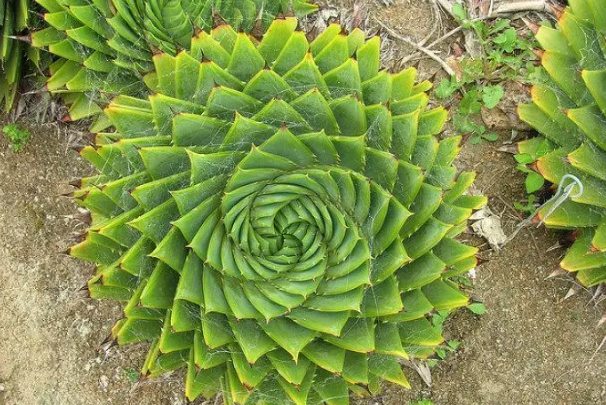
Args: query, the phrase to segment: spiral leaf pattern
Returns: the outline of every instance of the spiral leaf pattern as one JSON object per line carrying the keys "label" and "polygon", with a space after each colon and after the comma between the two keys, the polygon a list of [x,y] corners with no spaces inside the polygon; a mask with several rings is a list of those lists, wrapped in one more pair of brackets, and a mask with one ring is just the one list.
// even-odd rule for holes
{"label": "spiral leaf pattern", "polygon": [[582,284],[588,287],[606,282],[606,54],[606,16],[603,11],[604,3],[598,0],[577,1],[573,0],[559,18],[557,29],[542,26],[535,35],[544,50],[541,57],[542,66],[550,78],[547,83],[534,86],[532,90],[532,104],[520,106],[518,111],[521,118],[539,131],[542,136],[519,143],[519,151],[525,161],[534,162],[533,168],[549,182],[559,185],[565,175],[572,175],[578,178],[584,186],[581,194],[578,185],[572,191],[571,198],[559,206],[549,205],[538,214],[547,226],[559,229],[580,229],[575,242],[560,265],[563,269],[575,273]]}
{"label": "spiral leaf pattern", "polygon": [[447,115],[443,108],[427,109],[429,82],[415,84],[416,72],[413,68],[394,74],[379,70],[380,38],[366,40],[360,29],[344,35],[340,26],[332,25],[310,44],[293,19],[276,20],[260,42],[225,25],[195,38],[197,46],[176,56],[161,54],[154,57],[155,71],[145,78],[154,94],[145,100],[120,95],[105,111],[117,131],[97,134],[96,145],[83,148],[80,153],[101,171],[99,175],[84,179],[75,199],[92,212],[92,225],[84,241],[70,249],[71,255],[98,263],[97,273],[88,286],[92,297],[125,300],[124,317],[112,330],[119,344],[153,341],[142,373],[153,376],[187,366],[186,395],[191,399],[223,392],[228,403],[305,404],[348,404],[349,391],[378,393],[381,379],[409,387],[399,363],[400,359],[429,357],[443,341],[439,328],[433,326],[429,315],[436,310],[451,310],[468,304],[468,298],[450,278],[474,268],[476,250],[455,240],[472,211],[485,203],[484,197],[464,195],[475,175],[457,172],[452,163],[458,153],[459,137],[436,140]]}

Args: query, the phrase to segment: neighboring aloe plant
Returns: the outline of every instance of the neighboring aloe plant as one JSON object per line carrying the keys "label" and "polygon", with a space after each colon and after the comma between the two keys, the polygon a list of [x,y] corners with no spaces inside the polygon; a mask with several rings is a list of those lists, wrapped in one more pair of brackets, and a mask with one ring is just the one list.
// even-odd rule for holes
{"label": "neighboring aloe plant", "polygon": [[456,241],[471,213],[485,203],[484,197],[464,195],[474,178],[474,173],[458,173],[452,163],[459,151],[459,137],[436,140],[448,113],[442,108],[427,110],[429,82],[415,85],[416,71],[412,68],[396,74],[380,71],[380,38],[367,40],[359,29],[346,36],[339,25],[332,25],[310,44],[303,32],[296,31],[297,19],[275,20],[260,43],[226,25],[195,37],[189,53],[154,55],[155,71],[145,77],[153,93],[148,100],[119,95],[105,111],[116,131],[97,134],[95,146],[85,146],[79,153],[99,169],[100,175],[83,179],[74,198],[91,212],[92,225],[82,242],[68,250],[71,255],[99,265],[88,285],[91,297],[126,301],[123,317],[111,332],[119,344],[153,341],[141,373],[154,376],[186,366],[186,394],[189,399],[223,392],[226,403],[269,404],[348,404],[349,391],[378,393],[381,379],[410,387],[400,365],[401,359],[430,357],[443,341],[440,328],[431,324],[431,313],[469,305],[469,299],[451,279],[475,267],[477,249]]}
{"label": "neighboring aloe plant", "polygon": [[5,110],[8,111],[12,108],[23,71],[23,66],[27,51],[27,44],[11,38],[20,34],[27,29],[28,25],[29,5],[29,0],[0,0],[0,102],[4,102]]}
{"label": "neighboring aloe plant", "polygon": [[[519,116],[539,131],[543,136],[519,143],[519,160],[525,162],[536,161],[535,168],[549,182],[559,185],[564,175],[570,174],[579,178],[585,187],[582,196],[567,201],[545,218],[553,205],[549,205],[538,214],[547,226],[562,229],[580,229],[573,245],[561,263],[563,269],[577,273],[578,280],[587,287],[606,281],[606,11],[603,0],[569,0],[570,5],[559,18],[559,29],[542,26],[535,35],[544,50],[541,63],[552,80],[547,84],[534,86],[532,90],[533,104],[519,106]],[[573,192],[573,197],[580,191],[577,185]]]}
{"label": "neighboring aloe plant", "polygon": [[[37,0],[48,12],[43,16],[49,27],[32,34],[31,42],[37,47],[47,47],[51,53],[62,58],[52,66],[47,86],[50,91],[61,93],[70,92],[67,102],[71,105],[69,119],[75,120],[99,114],[106,94],[120,94],[141,95],[140,75],[153,69],[152,55],[161,52],[175,55],[181,49],[190,49],[198,39],[193,34],[211,30],[217,20],[225,20],[237,30],[248,32],[257,27],[263,31],[278,13],[296,13],[299,17],[317,9],[304,0],[97,0],[90,1],[76,0]],[[103,119],[95,126],[102,129],[107,120]]]}

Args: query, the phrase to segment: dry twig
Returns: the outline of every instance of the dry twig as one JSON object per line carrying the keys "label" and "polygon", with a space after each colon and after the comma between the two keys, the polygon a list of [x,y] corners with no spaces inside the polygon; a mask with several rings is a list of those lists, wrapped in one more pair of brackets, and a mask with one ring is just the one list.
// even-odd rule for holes
{"label": "dry twig", "polygon": [[399,34],[379,20],[377,20],[377,23],[388,32],[389,35],[411,46],[425,54],[440,64],[445,71],[450,75],[454,75],[455,73],[453,69],[443,60],[434,52],[416,43],[409,38]]}

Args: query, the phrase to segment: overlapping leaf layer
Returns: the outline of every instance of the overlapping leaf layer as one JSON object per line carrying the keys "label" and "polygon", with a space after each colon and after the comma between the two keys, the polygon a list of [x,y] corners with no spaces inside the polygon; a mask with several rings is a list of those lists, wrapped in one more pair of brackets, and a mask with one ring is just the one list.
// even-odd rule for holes
{"label": "overlapping leaf layer", "polygon": [[[560,18],[558,30],[541,26],[536,37],[545,51],[542,57],[542,65],[552,79],[550,84],[533,86],[532,93],[533,104],[520,106],[519,116],[539,131],[543,136],[519,143],[520,152],[537,158],[536,168],[545,179],[557,185],[565,174],[571,174],[579,178],[585,187],[582,196],[565,202],[544,220],[549,227],[565,229],[581,229],[578,238],[561,263],[561,267],[576,274],[583,285],[592,286],[606,281],[606,10],[601,0],[573,0]],[[552,209],[550,205],[540,213],[541,218]],[[573,196],[580,191],[576,185]]]}
{"label": "overlapping leaf layer", "polygon": [[442,108],[427,110],[429,82],[415,84],[416,72],[413,68],[397,74],[379,71],[380,38],[367,41],[359,29],[346,36],[339,25],[332,25],[310,44],[293,19],[276,20],[260,42],[225,25],[197,36],[190,52],[154,56],[155,71],[145,78],[154,95],[144,100],[121,95],[105,110],[117,132],[97,134],[96,145],[84,148],[80,153],[101,171],[98,176],[84,179],[75,199],[92,212],[92,226],[84,241],[70,249],[71,255],[98,263],[97,273],[88,286],[92,297],[127,301],[123,318],[114,326],[113,335],[119,344],[153,341],[142,373],[153,376],[186,366],[187,372],[186,395],[191,399],[223,392],[227,403],[274,404],[348,404],[349,391],[377,393],[381,379],[408,386],[399,362],[411,356],[430,357],[444,340],[429,318],[434,310],[451,310],[468,304],[468,297],[449,279],[476,266],[475,249],[453,239],[464,230],[471,211],[486,203],[483,197],[464,195],[474,178],[473,173],[457,173],[452,163],[459,151],[459,137],[436,140],[448,113]]}
{"label": "overlapping leaf layer", "polygon": [[[43,16],[49,27],[32,34],[32,43],[37,47],[44,47],[61,58],[51,68],[51,75],[47,86],[50,91],[69,94],[66,100],[70,106],[70,119],[75,120],[99,114],[102,110],[98,105],[103,93],[140,95],[140,72],[150,72],[153,68],[152,55],[159,52],[176,55],[179,50],[194,47],[198,37],[193,36],[200,31],[210,31],[218,19],[227,21],[237,31],[250,32],[255,26],[264,31],[280,12],[304,16],[317,8],[303,0],[91,0],[37,0],[48,12]],[[106,121],[104,120],[95,126],[102,128]]]}

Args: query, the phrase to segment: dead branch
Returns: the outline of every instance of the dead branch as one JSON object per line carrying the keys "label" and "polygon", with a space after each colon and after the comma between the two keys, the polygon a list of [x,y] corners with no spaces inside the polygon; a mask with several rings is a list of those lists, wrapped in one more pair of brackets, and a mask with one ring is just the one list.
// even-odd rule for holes
{"label": "dead branch", "polygon": [[511,14],[519,12],[529,11],[542,12],[551,14],[555,14],[554,10],[549,3],[543,0],[533,0],[529,1],[519,1],[511,3],[506,3],[501,5],[495,10],[488,15],[492,17],[507,14]]}
{"label": "dead branch", "polygon": [[[493,10],[488,15],[481,17],[490,19],[509,14],[528,11],[543,12],[551,14],[555,14],[554,10],[550,5],[548,1],[542,0],[526,0],[524,1],[518,1],[502,4],[497,7],[496,11],[492,6]],[[433,0],[436,2],[449,14],[454,18],[453,7],[456,1],[452,0]]]}

